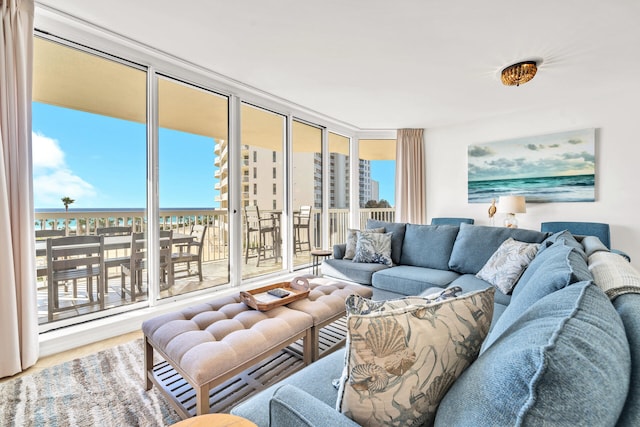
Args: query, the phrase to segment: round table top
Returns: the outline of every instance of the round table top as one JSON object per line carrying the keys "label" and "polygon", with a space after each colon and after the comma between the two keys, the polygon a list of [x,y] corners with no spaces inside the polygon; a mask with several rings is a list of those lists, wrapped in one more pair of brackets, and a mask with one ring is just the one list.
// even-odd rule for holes
{"label": "round table top", "polygon": [[315,249],[310,252],[310,254],[313,256],[329,256],[333,254],[333,250]]}
{"label": "round table top", "polygon": [[186,419],[174,424],[173,427],[203,427],[207,426],[226,427],[258,427],[253,422],[241,417],[229,414],[206,414]]}

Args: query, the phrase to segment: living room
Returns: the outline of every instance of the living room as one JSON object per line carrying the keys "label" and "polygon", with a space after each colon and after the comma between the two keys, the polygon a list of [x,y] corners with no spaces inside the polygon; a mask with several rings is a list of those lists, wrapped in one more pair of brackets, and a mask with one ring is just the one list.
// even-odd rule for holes
{"label": "living room", "polygon": [[[280,5],[282,10],[255,4],[255,17],[246,20],[247,11],[230,5],[212,5],[208,11],[184,10],[176,21],[174,3],[122,5],[133,9],[125,15],[112,4],[49,0],[36,2],[36,28],[79,42],[97,41],[92,47],[103,48],[119,46],[113,53],[131,52],[143,45],[228,77],[293,104],[348,124],[361,137],[390,135],[400,128],[425,128],[426,218],[455,216],[475,218],[477,224],[489,225],[488,205],[467,202],[468,149],[470,145],[589,128],[595,128],[595,202],[576,203],[528,203],[526,214],[518,214],[519,227],[539,230],[542,221],[564,220],[605,222],[611,225],[613,246],[627,252],[635,265],[640,258],[640,231],[631,217],[640,200],[633,186],[640,176],[634,158],[640,151],[635,141],[640,133],[635,105],[640,93],[640,83],[636,77],[639,59],[633,54],[640,44],[640,33],[634,21],[639,11],[635,2],[626,1],[613,5],[578,2],[515,5],[497,0],[476,11],[471,3],[452,6],[409,3],[406,10],[382,3],[345,5],[338,3],[324,4],[322,10],[289,2]],[[533,80],[519,87],[502,86],[498,72],[507,65],[526,59],[539,60],[538,72]],[[78,32],[88,21],[91,34]],[[266,33],[267,26],[280,30]],[[159,25],[141,25],[141,20]],[[408,49],[398,49],[402,40]]]}

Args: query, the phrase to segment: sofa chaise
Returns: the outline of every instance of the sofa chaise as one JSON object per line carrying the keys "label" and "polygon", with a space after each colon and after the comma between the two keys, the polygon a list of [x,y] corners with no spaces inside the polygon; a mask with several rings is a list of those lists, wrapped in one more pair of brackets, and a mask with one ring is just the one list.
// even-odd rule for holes
{"label": "sofa chaise", "polygon": [[[363,349],[362,337],[372,338],[375,327],[367,333],[349,329],[346,347],[318,361],[233,408],[232,412],[263,426],[435,425],[439,426],[518,425],[560,425],[640,426],[640,294],[640,274],[622,257],[609,251],[595,236],[578,239],[567,231],[552,234],[530,230],[468,225],[419,225],[370,221],[366,226],[388,236],[392,263],[367,263],[344,259],[345,244],[334,247],[334,259],[324,261],[321,273],[340,279],[373,286],[374,299],[391,299],[348,316],[356,320],[347,324],[359,326],[370,317],[374,323],[397,313],[411,313],[408,323],[420,317],[436,328],[451,328],[451,321],[441,322],[446,304],[469,308],[474,321],[488,315],[490,327],[474,329],[469,319],[459,319],[471,332],[464,337],[464,352],[456,342],[456,354],[468,359],[436,397],[431,396],[434,383],[409,386],[401,376],[415,368],[416,352],[402,360],[401,369],[384,364],[384,386],[403,381],[402,392],[409,394],[410,409],[397,397],[380,399],[380,371],[359,382],[354,374],[362,365],[352,366],[355,355]],[[511,270],[513,259],[506,263],[495,262],[515,253],[529,258],[518,272]],[[371,417],[354,416],[353,407],[372,408]],[[356,391],[356,402],[344,403],[350,387]],[[423,339],[422,349],[434,348],[429,333]],[[451,298],[438,302],[433,299],[450,290]],[[484,304],[487,294],[493,299],[491,311]],[[423,337],[416,332],[404,343]],[[355,232],[358,237],[371,236],[372,232]],[[418,417],[412,420],[404,418],[408,412]],[[400,347],[406,356],[408,346]],[[430,397],[431,407],[423,405]],[[397,308],[400,303],[412,308]]]}

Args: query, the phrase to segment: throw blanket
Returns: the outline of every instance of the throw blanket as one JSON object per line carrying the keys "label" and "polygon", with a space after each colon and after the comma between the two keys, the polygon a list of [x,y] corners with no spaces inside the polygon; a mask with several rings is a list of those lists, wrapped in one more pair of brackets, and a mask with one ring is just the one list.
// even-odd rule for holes
{"label": "throw blanket", "polygon": [[594,281],[605,293],[612,301],[618,296],[627,293],[640,293],[640,273],[623,257],[617,254],[605,251],[598,251],[592,253],[588,258],[588,263],[589,269],[594,277]]}

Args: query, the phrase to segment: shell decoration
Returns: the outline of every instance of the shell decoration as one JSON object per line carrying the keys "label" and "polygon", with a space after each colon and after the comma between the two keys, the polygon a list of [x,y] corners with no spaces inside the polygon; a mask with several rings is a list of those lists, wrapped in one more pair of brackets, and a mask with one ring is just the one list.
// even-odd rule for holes
{"label": "shell decoration", "polygon": [[406,334],[403,328],[397,321],[386,318],[377,318],[368,325],[368,329],[365,335],[366,342],[376,356],[382,358],[404,350],[407,346],[405,338]]}
{"label": "shell decoration", "polygon": [[403,350],[395,353],[389,356],[385,361],[384,366],[386,371],[393,375],[401,376],[410,369],[416,361],[416,354],[413,349],[408,347]]}
{"label": "shell decoration", "polygon": [[351,387],[358,391],[367,391],[374,393],[385,390],[389,382],[389,379],[385,370],[379,365],[367,363],[368,364],[360,364],[353,367],[349,379]]}

